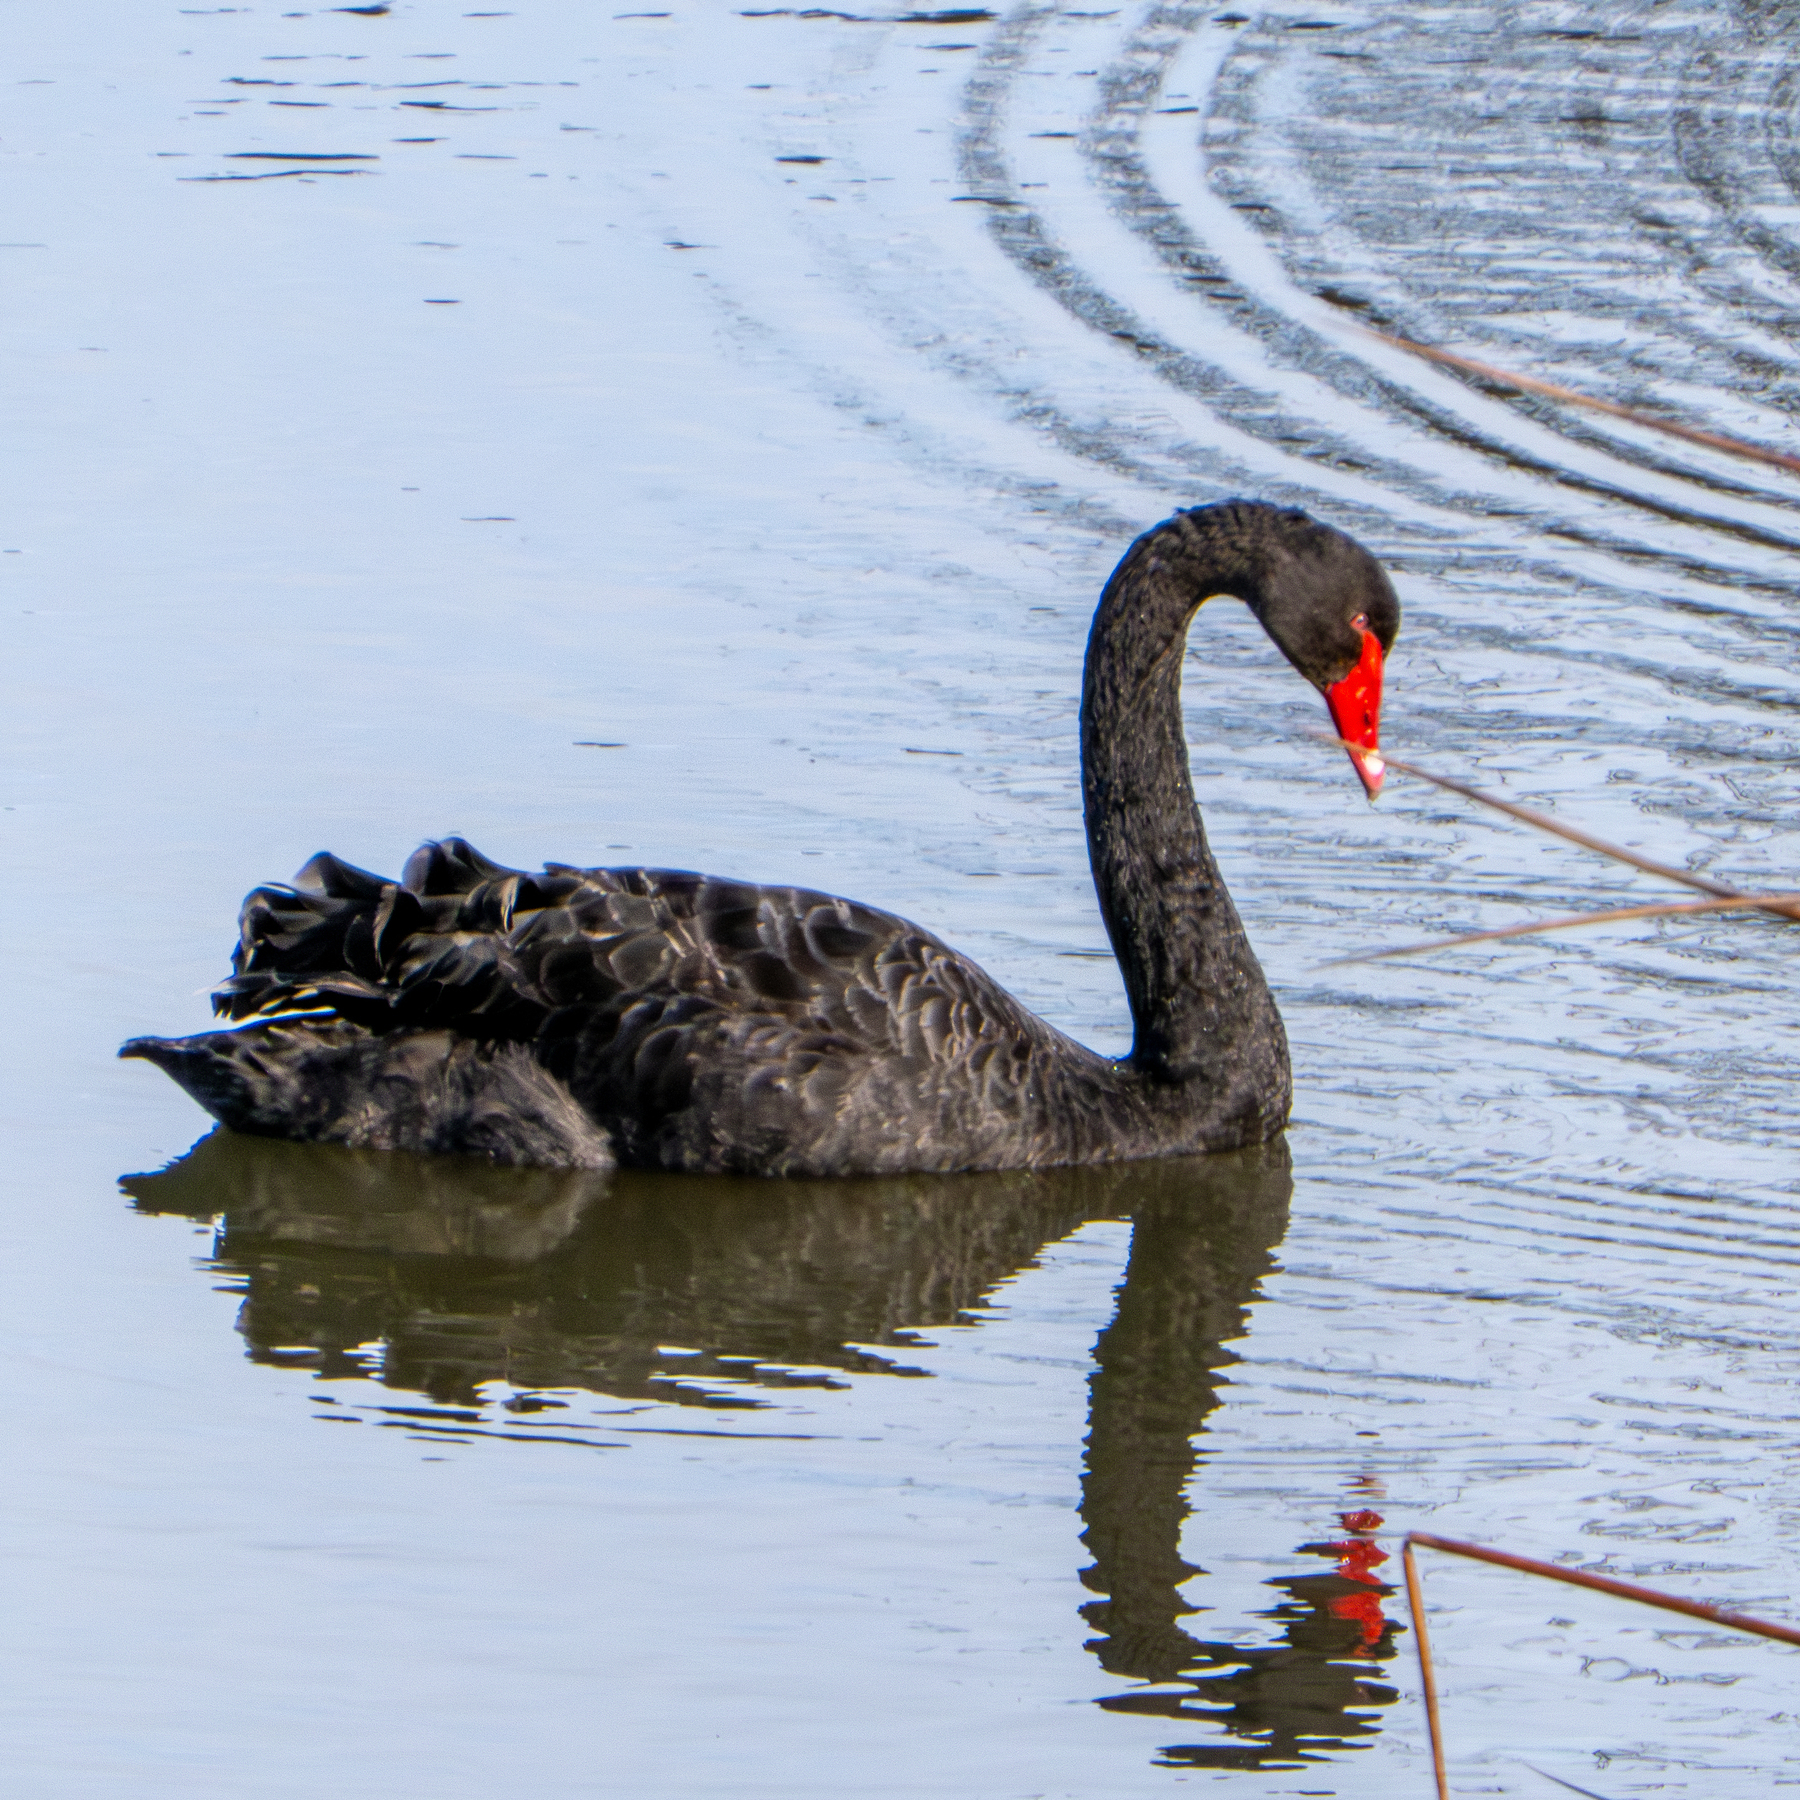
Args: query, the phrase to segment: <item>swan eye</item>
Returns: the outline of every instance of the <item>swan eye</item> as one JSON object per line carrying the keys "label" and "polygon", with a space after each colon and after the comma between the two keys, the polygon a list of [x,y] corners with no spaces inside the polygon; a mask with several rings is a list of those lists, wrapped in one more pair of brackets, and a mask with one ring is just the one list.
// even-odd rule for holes
{"label": "swan eye", "polygon": [[1369,621],[1366,613],[1359,613],[1351,621],[1352,628],[1360,632],[1369,630]]}

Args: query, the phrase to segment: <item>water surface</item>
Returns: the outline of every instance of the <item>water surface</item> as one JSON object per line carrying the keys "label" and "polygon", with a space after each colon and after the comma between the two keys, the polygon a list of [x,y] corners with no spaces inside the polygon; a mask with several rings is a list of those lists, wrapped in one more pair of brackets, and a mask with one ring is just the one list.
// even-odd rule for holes
{"label": "water surface", "polygon": [[[715,6],[607,15],[555,1],[507,12],[101,8],[11,21],[0,260],[9,433],[3,521],[11,1022],[8,1759],[35,1795],[1120,1795],[1215,1782],[1244,1795],[1429,1792],[1410,1644],[1382,1556],[1418,1525],[1792,1619],[1797,1560],[1793,956],[1777,926],[1712,919],[1332,970],[1330,956],[1659,889],[1402,783],[1367,810],[1307,694],[1237,607],[1206,610],[1186,671],[1196,787],[1296,1047],[1295,1128],[1265,1156],[1066,1175],[799,1186],[516,1175],[206,1138],[190,1102],[112,1048],[132,1033],[199,1028],[242,892],[328,846],[376,869],[452,829],[509,862],[640,860],[837,889],[946,934],[1064,1029],[1118,1050],[1128,1024],[1087,881],[1074,762],[1078,668],[1092,596],[1129,537],[1176,507],[1245,492],[1304,506],[1358,534],[1393,567],[1407,613],[1386,711],[1394,746],[1728,881],[1791,882],[1797,859],[1793,480],[1629,425],[1472,385],[1377,342],[1367,325],[1792,451],[1800,245],[1790,17],[1721,3],[740,12]],[[1789,1655],[1485,1570],[1429,1572],[1457,1785],[1470,1792],[1557,1793],[1528,1764],[1604,1794],[1756,1794],[1795,1776]]]}

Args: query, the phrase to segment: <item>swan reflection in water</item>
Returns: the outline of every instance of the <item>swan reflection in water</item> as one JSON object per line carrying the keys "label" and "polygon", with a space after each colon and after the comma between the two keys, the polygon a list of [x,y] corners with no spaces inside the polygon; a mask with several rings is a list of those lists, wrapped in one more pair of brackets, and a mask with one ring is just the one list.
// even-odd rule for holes
{"label": "swan reflection in water", "polygon": [[1196,1446],[1287,1222],[1292,1183],[1285,1144],[1204,1158],[1034,1172],[799,1181],[498,1169],[477,1161],[288,1144],[218,1131],[165,1171],[124,1182],[138,1210],[217,1222],[211,1265],[242,1284],[239,1326],[253,1359],[335,1378],[368,1377],[432,1403],[389,1410],[408,1429],[460,1437],[496,1423],[482,1384],[508,1383],[512,1418],[560,1408],[555,1389],[712,1408],[761,1406],[756,1389],[844,1385],[848,1374],[920,1375],[906,1357],[922,1332],[967,1320],[992,1288],[1088,1220],[1131,1219],[1131,1250],[1114,1317],[1096,1343],[1082,1492],[1090,1648],[1107,1673],[1138,1685],[1100,1700],[1107,1709],[1207,1723],[1206,1742],[1164,1746],[1166,1763],[1217,1769],[1290,1768],[1366,1741],[1395,1692],[1375,1678],[1395,1650],[1367,1512],[1344,1514],[1345,1538],[1298,1547],[1322,1566],[1276,1580],[1263,1643],[1197,1636],[1187,1585],[1204,1572],[1180,1554],[1198,1460]]}

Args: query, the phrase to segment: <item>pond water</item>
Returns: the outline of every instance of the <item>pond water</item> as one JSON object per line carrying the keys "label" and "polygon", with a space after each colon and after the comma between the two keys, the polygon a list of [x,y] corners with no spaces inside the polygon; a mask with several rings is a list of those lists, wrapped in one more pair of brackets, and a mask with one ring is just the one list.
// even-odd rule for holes
{"label": "pond water", "polygon": [[[194,1106],[117,1042],[203,1027],[241,893],[325,847],[375,869],[452,830],[510,863],[640,861],[827,888],[893,908],[952,939],[1063,1029],[1117,1051],[1128,1021],[1087,880],[1075,764],[1076,686],[1091,599],[1127,540],[1175,508],[1244,492],[1304,506],[1356,533],[1393,568],[1407,617],[1389,672],[1388,741],[1656,856],[1747,885],[1794,880],[1800,684],[1795,478],[1614,420],[1475,385],[1375,340],[1367,325],[1791,451],[1800,361],[1799,13],[1749,0],[875,11],[393,6],[12,9],[0,252],[8,430],[1,522],[10,924],[6,1731],[15,1791],[35,1796],[896,1796],[1427,1795],[1431,1778],[1394,1552],[1408,1527],[1481,1540],[1791,1620],[1800,1616],[1800,1283],[1792,941],[1767,922],[1691,919],[1332,969],[1331,957],[1664,889],[1401,780],[1367,809],[1309,696],[1238,607],[1213,605],[1195,627],[1185,680],[1197,791],[1295,1045],[1297,1108],[1287,1142],[1251,1156],[1061,1175],[803,1184],[505,1174],[209,1137]],[[1489,1570],[1427,1570],[1458,1791],[1746,1796],[1800,1778],[1793,1653]]]}

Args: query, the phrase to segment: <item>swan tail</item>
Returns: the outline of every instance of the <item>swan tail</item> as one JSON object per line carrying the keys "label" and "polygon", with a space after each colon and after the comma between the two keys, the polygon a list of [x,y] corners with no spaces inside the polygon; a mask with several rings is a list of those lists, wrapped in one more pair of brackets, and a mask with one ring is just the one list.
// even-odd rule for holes
{"label": "swan tail", "polygon": [[521,1042],[534,1036],[549,1010],[505,938],[517,915],[548,905],[573,881],[524,874],[489,860],[460,838],[423,845],[409,860],[400,883],[356,867],[325,851],[313,856],[289,884],[269,884],[251,891],[241,908],[232,975],[213,991],[213,1011],[232,1022],[325,1009],[372,1032],[426,1024],[455,1026],[484,1040]]}
{"label": "swan tail", "polygon": [[178,1039],[143,1037],[127,1041],[118,1054],[155,1063],[224,1126],[247,1134],[354,1147],[482,1156],[499,1165],[607,1169],[615,1165],[610,1137],[586,1115],[565,1086],[518,1044],[482,1044],[442,1030],[401,1029],[377,1035],[341,1018],[288,1018]]}

